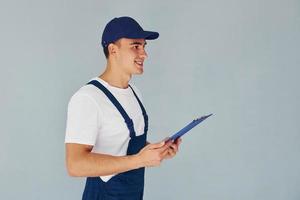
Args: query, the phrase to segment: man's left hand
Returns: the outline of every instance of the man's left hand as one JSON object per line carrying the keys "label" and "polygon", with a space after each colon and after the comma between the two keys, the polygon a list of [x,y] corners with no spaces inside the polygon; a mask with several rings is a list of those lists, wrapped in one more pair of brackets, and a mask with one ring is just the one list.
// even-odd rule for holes
{"label": "man's left hand", "polygon": [[181,138],[178,138],[174,141],[169,141],[164,145],[168,145],[166,144],[171,143],[170,147],[168,149],[168,154],[165,154],[167,155],[163,158],[165,159],[170,159],[174,157],[177,153],[179,150],[179,145],[181,144],[182,140]]}

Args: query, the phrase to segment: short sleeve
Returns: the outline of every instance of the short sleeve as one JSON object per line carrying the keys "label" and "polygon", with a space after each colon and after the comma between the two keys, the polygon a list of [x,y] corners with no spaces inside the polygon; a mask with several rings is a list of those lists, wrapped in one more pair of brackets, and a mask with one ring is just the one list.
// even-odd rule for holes
{"label": "short sleeve", "polygon": [[92,98],[87,95],[80,94],[76,94],[72,96],[72,97],[68,105],[67,122],[66,128],[65,143],[75,143],[91,145],[95,145],[99,127],[98,121],[99,113],[97,105]]}

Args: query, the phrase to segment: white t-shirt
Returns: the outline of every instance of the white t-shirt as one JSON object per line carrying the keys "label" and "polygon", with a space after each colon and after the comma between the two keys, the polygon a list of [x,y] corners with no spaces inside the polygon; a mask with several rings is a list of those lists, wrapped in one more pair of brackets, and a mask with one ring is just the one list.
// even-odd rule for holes
{"label": "white t-shirt", "polygon": [[[67,124],[66,128],[65,143],[74,143],[92,145],[93,147],[92,152],[96,153],[100,153],[118,156],[126,156],[128,144],[130,139],[129,132],[123,117],[117,109],[103,92],[93,85],[89,84],[82,87],[72,96],[68,105]],[[135,131],[137,136],[143,134],[144,130],[144,120],[140,106],[130,87],[124,89],[113,87],[103,80],[97,77],[91,80],[97,80],[109,90],[120,103],[128,115],[133,121]],[[131,84],[133,89],[142,102],[139,90]],[[111,175],[109,176],[99,176],[105,182],[115,175]]]}

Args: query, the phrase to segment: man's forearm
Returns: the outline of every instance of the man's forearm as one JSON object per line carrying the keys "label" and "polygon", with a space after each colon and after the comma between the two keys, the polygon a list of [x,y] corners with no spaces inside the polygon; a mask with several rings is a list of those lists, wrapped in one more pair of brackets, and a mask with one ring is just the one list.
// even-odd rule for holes
{"label": "man's forearm", "polygon": [[95,153],[92,152],[92,146],[73,143],[66,143],[66,159],[67,169],[70,176],[79,176],[90,177],[110,175],[119,173],[142,167],[144,163],[142,162],[139,155],[121,156],[114,156],[105,154]]}
{"label": "man's forearm", "polygon": [[91,153],[92,147],[91,145],[86,145],[71,143],[66,143],[66,162],[69,175],[73,176],[77,176],[92,177],[110,175],[120,173],[131,170],[136,169],[143,167],[150,167],[159,166],[164,158],[168,153],[168,150],[171,144],[172,143],[158,142],[160,143],[149,144],[139,151],[139,153],[134,155],[120,156],[114,156],[105,154]]}
{"label": "man's forearm", "polygon": [[68,163],[68,169],[70,176],[90,177],[110,175],[127,171],[139,168],[143,165],[139,164],[139,160],[137,156],[136,155],[126,156],[114,156],[103,154],[91,153],[87,153],[87,154],[83,156],[79,156],[77,159],[73,159],[73,161],[69,161],[72,163]]}

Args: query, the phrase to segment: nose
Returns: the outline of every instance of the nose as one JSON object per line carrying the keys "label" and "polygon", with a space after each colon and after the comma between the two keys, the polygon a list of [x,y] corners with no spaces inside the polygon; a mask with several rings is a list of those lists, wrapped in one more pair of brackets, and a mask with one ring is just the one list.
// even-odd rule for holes
{"label": "nose", "polygon": [[141,58],[146,59],[148,56],[146,50],[143,48],[140,53],[140,57],[143,57]]}

